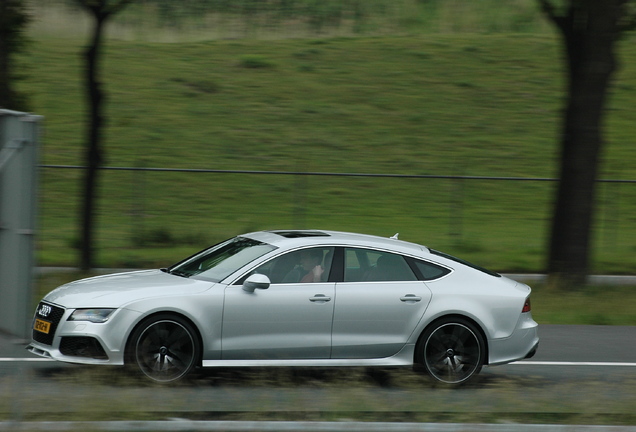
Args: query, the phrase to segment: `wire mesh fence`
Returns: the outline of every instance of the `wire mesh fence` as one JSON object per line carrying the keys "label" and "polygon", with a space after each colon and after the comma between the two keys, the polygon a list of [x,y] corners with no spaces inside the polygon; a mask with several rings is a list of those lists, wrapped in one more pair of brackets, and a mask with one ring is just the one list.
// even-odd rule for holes
{"label": "wire mesh fence", "polygon": [[[97,239],[101,257],[112,265],[136,267],[152,266],[167,258],[168,251],[176,257],[242,232],[279,228],[313,228],[363,232],[385,236],[401,233],[401,238],[477,258],[480,263],[504,270],[525,271],[540,270],[543,263],[556,179],[548,178],[317,172],[124,167],[106,167],[101,170],[101,187],[98,193]],[[82,166],[42,165],[44,191],[41,201],[41,250],[47,262],[47,249],[70,257],[78,243],[76,229],[80,203]],[[614,265],[620,270],[622,256],[634,250],[636,233],[632,208],[636,202],[636,180],[604,179],[598,183],[594,257],[611,271]]]}

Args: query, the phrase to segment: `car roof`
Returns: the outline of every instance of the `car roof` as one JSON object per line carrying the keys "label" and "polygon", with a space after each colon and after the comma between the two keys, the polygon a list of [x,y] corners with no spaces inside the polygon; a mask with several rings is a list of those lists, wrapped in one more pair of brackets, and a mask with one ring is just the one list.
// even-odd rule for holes
{"label": "car roof", "polygon": [[320,245],[362,246],[387,249],[399,252],[420,254],[429,254],[429,249],[425,246],[392,238],[364,234],[325,230],[315,230],[275,230],[254,232],[242,235],[243,237],[247,237],[277,246],[283,249],[291,249],[303,246]]}

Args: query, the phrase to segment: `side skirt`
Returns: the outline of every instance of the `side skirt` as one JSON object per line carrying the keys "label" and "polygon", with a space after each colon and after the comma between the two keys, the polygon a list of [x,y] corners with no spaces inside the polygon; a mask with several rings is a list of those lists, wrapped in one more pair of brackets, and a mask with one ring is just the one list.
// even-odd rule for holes
{"label": "side skirt", "polygon": [[262,360],[254,359],[232,360],[202,360],[202,367],[259,367],[268,366],[291,367],[336,367],[371,366],[375,367],[388,366],[409,366],[413,364],[414,353],[415,345],[406,345],[402,350],[393,356],[384,358],[360,359],[272,359]]}

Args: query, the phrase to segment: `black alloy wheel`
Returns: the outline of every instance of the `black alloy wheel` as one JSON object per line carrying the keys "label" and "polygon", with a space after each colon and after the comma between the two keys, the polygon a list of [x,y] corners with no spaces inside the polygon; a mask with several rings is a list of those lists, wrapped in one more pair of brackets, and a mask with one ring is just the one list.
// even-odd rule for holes
{"label": "black alloy wheel", "polygon": [[433,324],[423,333],[419,346],[419,355],[418,359],[428,374],[436,380],[447,384],[456,385],[465,383],[479,373],[485,361],[485,343],[481,334],[473,324],[461,318],[450,318],[441,320]]}
{"label": "black alloy wheel", "polygon": [[143,374],[155,382],[162,383],[174,382],[186,376],[199,362],[201,350],[196,331],[188,322],[178,316],[166,315],[158,315],[150,318],[140,324],[131,335],[127,352],[128,363],[136,365]]}

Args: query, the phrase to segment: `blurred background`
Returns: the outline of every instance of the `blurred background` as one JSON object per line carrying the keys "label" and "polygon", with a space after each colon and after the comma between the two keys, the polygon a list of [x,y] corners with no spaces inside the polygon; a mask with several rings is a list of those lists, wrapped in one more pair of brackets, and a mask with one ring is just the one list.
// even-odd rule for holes
{"label": "blurred background", "polygon": [[[559,158],[559,133],[566,85],[561,38],[531,0],[135,0],[108,22],[99,76],[105,93],[104,160],[99,175],[95,229],[96,266],[108,269],[165,267],[207,246],[240,233],[261,229],[310,228],[363,232],[425,244],[502,273],[544,272]],[[542,348],[535,360],[626,362],[623,367],[511,366],[488,369],[478,387],[442,390],[409,370],[292,371],[288,370],[211,371],[180,387],[152,387],[123,373],[72,365],[36,363],[15,340],[0,339],[0,412],[8,430],[25,420],[214,419],[260,419],[603,424],[635,425],[633,347],[635,289],[631,286],[593,286],[578,292],[553,292],[533,283],[533,316],[541,325]],[[80,226],[87,107],[82,56],[92,25],[89,15],[67,0],[30,0],[29,43],[19,55],[19,90],[29,98],[28,111],[43,116],[40,155],[36,264],[40,267],[78,267],[81,241]],[[636,123],[632,114],[636,92],[635,32],[625,34],[617,51],[621,64],[612,86],[607,110],[592,254],[592,274],[634,275],[636,246]],[[33,304],[54,287],[87,274],[54,270],[37,276]],[[595,340],[589,336],[609,323]]]}
{"label": "blurred background", "polygon": [[[541,272],[544,268],[558,157],[559,129],[565,85],[560,39],[533,1],[341,0],[232,1],[224,0],[139,0],[132,3],[108,23],[100,76],[106,96],[103,166],[136,170],[100,170],[96,232],[96,266],[142,268],[168,265],[202,248],[245,231],[280,228],[344,229],[389,237],[399,231],[401,239],[436,247],[501,272]],[[30,47],[19,57],[25,74],[19,86],[30,95],[31,111],[44,117],[37,262],[44,266],[72,266],[77,264],[82,169],[68,168],[84,164],[85,102],[80,54],[87,42],[91,21],[85,12],[63,0],[31,0]],[[600,179],[598,198],[592,273],[632,274],[636,246],[635,123],[631,114],[636,88],[634,35],[627,35],[619,50],[622,65],[612,91],[606,119],[606,146]],[[372,174],[381,176],[319,175],[324,174]]]}

